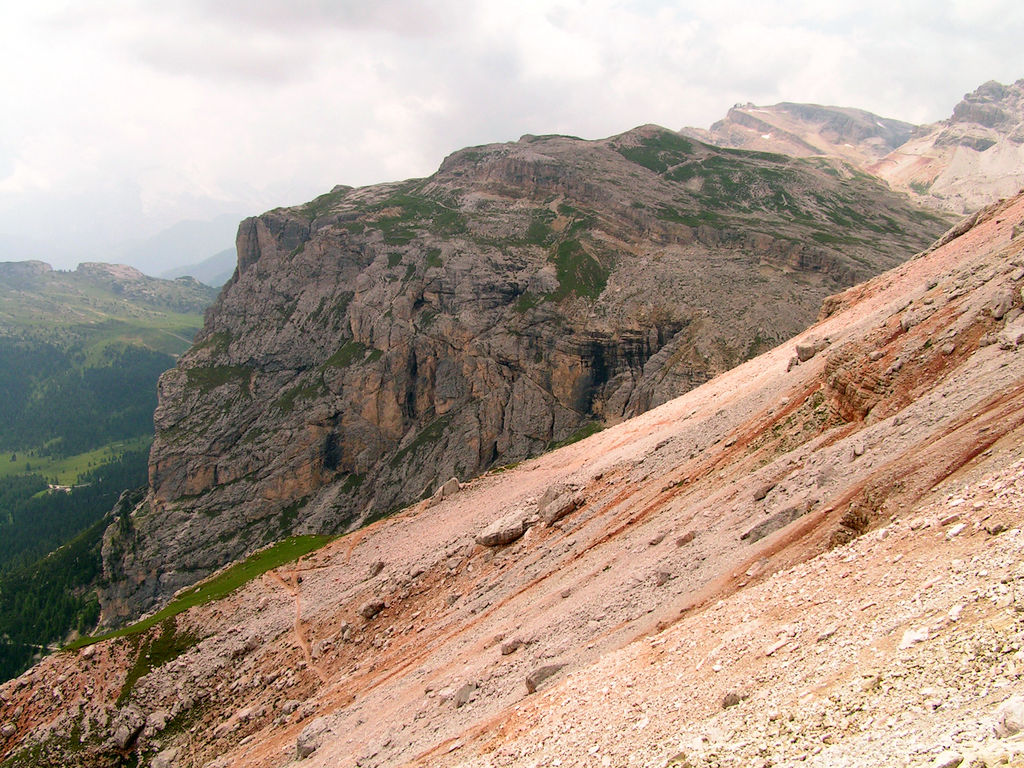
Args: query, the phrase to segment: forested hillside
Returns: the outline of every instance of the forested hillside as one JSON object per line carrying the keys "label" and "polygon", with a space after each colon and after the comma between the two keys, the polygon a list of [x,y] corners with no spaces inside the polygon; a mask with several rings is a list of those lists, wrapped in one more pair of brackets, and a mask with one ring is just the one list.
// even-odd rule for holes
{"label": "forested hillside", "polygon": [[144,485],[158,378],[188,346],[216,292],[190,279],[158,280],[124,267],[96,264],[83,265],[74,272],[58,272],[39,262],[0,264],[0,639],[0,678],[12,677],[30,664],[34,656],[72,631],[93,626],[99,614],[93,587],[100,573],[100,544],[107,517],[123,491]]}

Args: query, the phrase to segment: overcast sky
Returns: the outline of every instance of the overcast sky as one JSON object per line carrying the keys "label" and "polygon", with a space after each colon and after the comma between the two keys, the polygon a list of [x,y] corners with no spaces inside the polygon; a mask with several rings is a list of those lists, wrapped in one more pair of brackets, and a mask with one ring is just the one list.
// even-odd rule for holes
{"label": "overcast sky", "polygon": [[524,133],[565,133],[598,139],[650,121],[675,129],[688,125],[706,127],[736,102],[803,101],[865,108],[887,117],[926,123],[947,117],[963,94],[990,78],[1006,83],[1024,77],[1024,4],[1017,0],[938,0],[830,2],[803,0],[660,2],[656,0],[515,0],[488,2],[373,0],[70,0],[0,1],[0,95],[0,260],[38,257],[59,266],[101,256],[109,244],[153,233],[180,220],[254,214],[275,206],[301,203],[339,183],[358,185],[430,174],[447,153],[466,145],[514,140]]}

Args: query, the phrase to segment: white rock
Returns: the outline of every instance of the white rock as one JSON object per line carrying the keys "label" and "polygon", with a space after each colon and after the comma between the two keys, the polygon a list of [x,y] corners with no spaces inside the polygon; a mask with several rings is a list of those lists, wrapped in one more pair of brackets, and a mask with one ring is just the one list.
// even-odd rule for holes
{"label": "white rock", "polygon": [[995,721],[993,729],[997,737],[1002,738],[1014,735],[1024,730],[1024,695],[1015,695],[1006,700],[996,708]]}
{"label": "white rock", "polygon": [[928,627],[922,627],[918,629],[910,629],[905,631],[902,637],[899,647],[901,649],[906,649],[917,643],[927,640],[929,637]]}

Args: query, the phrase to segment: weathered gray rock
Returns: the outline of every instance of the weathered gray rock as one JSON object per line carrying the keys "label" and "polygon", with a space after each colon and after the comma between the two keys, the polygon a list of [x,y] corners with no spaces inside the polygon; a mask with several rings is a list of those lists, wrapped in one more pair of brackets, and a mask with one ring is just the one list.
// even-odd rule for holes
{"label": "weathered gray rock", "polygon": [[963,761],[963,755],[958,752],[951,750],[946,750],[939,754],[931,763],[931,768],[957,768]]}
{"label": "weathered gray rock", "polygon": [[538,514],[545,525],[550,526],[567,516],[583,505],[585,497],[574,487],[560,482],[549,487],[545,493],[538,502],[537,507]]}
{"label": "weathered gray rock", "polygon": [[1024,318],[1020,318],[1012,323],[1008,323],[997,335],[997,341],[1001,349],[1008,350],[1014,350],[1020,348],[1024,343]]}
{"label": "weathered gray rock", "polygon": [[995,319],[1001,319],[1009,312],[1013,305],[1014,295],[1012,289],[1008,286],[1001,286],[993,297],[988,306],[991,316]]}
{"label": "weathered gray rock", "polygon": [[799,362],[807,362],[820,352],[827,348],[830,343],[828,339],[810,339],[796,344],[795,351]]}
{"label": "weathered gray rock", "polygon": [[758,501],[763,500],[776,486],[778,482],[766,482],[756,488],[753,494],[753,500]]}
{"label": "weathered gray rock", "polygon": [[381,612],[386,606],[385,601],[378,599],[373,599],[363,603],[358,610],[359,615],[367,620],[371,620]]}
{"label": "weathered gray rock", "polygon": [[469,682],[461,686],[455,693],[453,697],[453,701],[456,708],[460,708],[469,702],[476,691],[478,686],[475,682]]}
{"label": "weathered gray rock", "polygon": [[525,682],[528,693],[533,693],[546,681],[558,673],[565,665],[556,663],[554,664],[548,664],[540,667],[531,672],[526,678]]}
{"label": "weathered gray rock", "polygon": [[522,537],[526,529],[526,514],[521,511],[516,511],[495,521],[475,537],[476,542],[481,545],[489,547],[495,547],[509,544]]}
{"label": "weathered gray rock", "polygon": [[523,644],[523,640],[516,638],[508,640],[501,643],[500,650],[502,656],[510,655],[520,648]]}
{"label": "weathered gray rock", "polygon": [[996,736],[1002,738],[1013,736],[1024,730],[1024,695],[1015,695],[1004,701],[996,708],[993,729]]}
{"label": "weathered gray rock", "polygon": [[325,735],[331,730],[325,717],[318,717],[309,723],[301,732],[297,738],[296,743],[296,757],[300,760],[304,759],[310,755],[319,748]]}
{"label": "weathered gray rock", "polygon": [[178,764],[179,749],[175,747],[171,747],[161,751],[153,758],[150,764],[150,768],[175,768]]}
{"label": "weathered gray rock", "polygon": [[768,518],[741,535],[739,539],[753,543],[784,527],[795,520],[809,512],[812,506],[809,502],[804,502],[786,508],[772,515]]}

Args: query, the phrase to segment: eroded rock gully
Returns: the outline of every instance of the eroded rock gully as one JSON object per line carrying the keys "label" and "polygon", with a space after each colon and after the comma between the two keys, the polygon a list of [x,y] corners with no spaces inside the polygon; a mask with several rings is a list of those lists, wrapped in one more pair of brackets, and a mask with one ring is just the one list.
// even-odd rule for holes
{"label": "eroded rock gully", "polygon": [[[962,236],[861,286],[808,332],[646,413],[575,444],[460,486],[344,537],[288,568],[291,579],[301,576],[302,626],[310,660],[296,639],[296,598],[271,580],[254,580],[226,599],[187,611],[160,629],[194,637],[194,642],[126,687],[128,674],[149,640],[116,639],[50,658],[0,689],[3,753],[12,765],[117,765],[127,754],[151,765],[277,767],[302,759],[302,766],[675,766],[809,765],[906,766],[1020,764],[1024,746],[1004,730],[1024,685],[1020,508],[1024,500],[1024,354],[1008,331],[1022,312],[1024,198],[992,207]],[[836,371],[856,365],[848,350],[870,348],[864,371],[884,359],[901,358],[916,374],[889,378],[864,413],[837,405]],[[481,545],[476,537],[498,520],[518,519],[521,535]],[[802,363],[790,365],[796,347],[830,341]],[[1012,286],[1013,305],[996,321],[990,308]],[[902,322],[940,297],[944,305],[919,322]],[[543,519],[551,503],[568,493],[565,516]],[[769,519],[779,523],[753,536],[743,535]]]}

